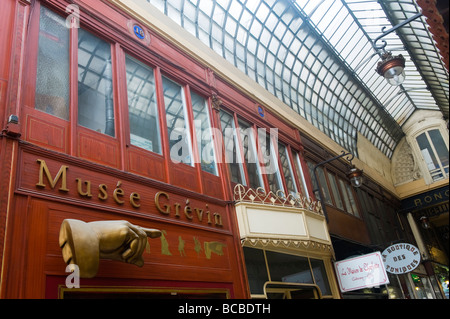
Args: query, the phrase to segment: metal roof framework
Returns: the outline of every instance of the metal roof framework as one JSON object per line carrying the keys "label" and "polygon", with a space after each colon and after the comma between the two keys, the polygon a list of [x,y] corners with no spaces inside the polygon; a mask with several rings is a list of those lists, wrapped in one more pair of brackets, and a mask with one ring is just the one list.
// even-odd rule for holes
{"label": "metal roof framework", "polygon": [[449,90],[448,83],[449,75],[432,35],[423,16],[385,36],[386,49],[395,55],[402,54],[406,60],[406,81],[397,88],[388,84],[375,70],[381,54],[372,47],[374,39],[388,29],[421,11],[415,0],[231,0],[146,0],[169,17],[298,113],[340,145],[357,156],[357,137],[359,132],[389,158],[404,135],[402,126],[415,111],[420,109],[441,111],[444,118],[448,120]]}

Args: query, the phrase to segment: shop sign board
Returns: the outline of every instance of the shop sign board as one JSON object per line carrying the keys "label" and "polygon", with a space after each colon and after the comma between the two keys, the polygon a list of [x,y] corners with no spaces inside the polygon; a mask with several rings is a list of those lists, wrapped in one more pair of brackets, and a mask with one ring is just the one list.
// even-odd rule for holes
{"label": "shop sign board", "polygon": [[380,252],[375,252],[370,254],[364,255],[335,262],[335,268],[341,292],[347,292],[360,289],[375,287],[389,283],[389,281],[383,261],[382,256]]}
{"label": "shop sign board", "polygon": [[413,245],[406,243],[400,243],[389,246],[382,253],[383,261],[385,265],[387,271],[394,274],[402,274],[410,272],[419,266],[421,257],[419,249]]}

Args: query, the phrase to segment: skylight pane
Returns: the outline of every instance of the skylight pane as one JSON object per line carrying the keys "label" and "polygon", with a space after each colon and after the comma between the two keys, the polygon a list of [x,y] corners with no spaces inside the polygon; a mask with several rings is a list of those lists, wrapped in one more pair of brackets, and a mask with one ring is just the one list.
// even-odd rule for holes
{"label": "skylight pane", "polygon": [[[297,0],[293,1],[255,0],[165,0],[147,0],[199,38],[233,64],[318,127],[348,150],[356,151],[356,129],[388,155],[392,153],[394,147],[403,134],[399,125],[417,108],[437,108],[436,100],[448,110],[448,73],[445,69],[428,31],[421,18],[382,38],[387,42],[386,50],[392,50],[395,55],[402,54],[406,59],[406,79],[403,86],[404,102],[385,106],[399,92],[374,71],[379,58],[375,53],[370,42],[382,34],[382,27],[390,28],[398,22],[390,22],[377,0]],[[383,5],[390,8],[393,19],[399,21],[414,14],[417,9],[413,0],[383,0]],[[417,71],[398,34],[403,33],[410,45],[409,50],[417,56],[416,61],[421,67],[421,72]],[[330,110],[341,112],[338,124],[346,129],[334,132],[334,125],[327,125],[334,115]],[[413,92],[414,88],[432,86],[433,94],[429,92]],[[367,127],[376,127],[383,138],[369,134]],[[320,102],[314,101],[314,96],[322,98]],[[317,112],[316,107],[327,111]],[[348,112],[347,105],[355,111]],[[429,80],[426,84],[421,75]],[[353,116],[362,116],[360,121]],[[313,120],[308,114],[315,114]],[[384,111],[392,111],[391,116]]]}

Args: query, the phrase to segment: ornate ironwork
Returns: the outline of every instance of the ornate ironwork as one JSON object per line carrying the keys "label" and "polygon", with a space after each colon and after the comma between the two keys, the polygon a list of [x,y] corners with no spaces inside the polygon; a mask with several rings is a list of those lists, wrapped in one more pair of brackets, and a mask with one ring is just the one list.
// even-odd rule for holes
{"label": "ornate ironwork", "polygon": [[271,247],[293,249],[305,249],[325,252],[329,252],[333,253],[333,249],[331,245],[326,243],[321,243],[316,241],[310,240],[281,239],[265,238],[245,238],[241,240],[242,246],[257,247],[265,247],[263,248]]}
{"label": "ornate ironwork", "polygon": [[267,192],[264,189],[260,187],[255,190],[251,188],[248,188],[240,184],[237,184],[234,189],[234,200],[237,202],[247,202],[268,205],[272,205],[305,209],[320,215],[323,216],[322,204],[318,201],[313,201],[298,192],[295,196],[291,194],[286,195],[282,190],[279,190],[275,193],[271,191]]}
{"label": "ornate ironwork", "polygon": [[395,31],[405,25],[422,16],[423,14],[420,12],[402,22],[398,24],[386,31],[385,32],[386,27],[383,27],[382,30],[383,33],[379,36],[373,40],[372,44],[373,48],[377,51],[382,50],[384,50],[387,45],[387,41],[382,40],[383,44],[379,45],[375,44],[382,39],[382,38],[391,33]]}

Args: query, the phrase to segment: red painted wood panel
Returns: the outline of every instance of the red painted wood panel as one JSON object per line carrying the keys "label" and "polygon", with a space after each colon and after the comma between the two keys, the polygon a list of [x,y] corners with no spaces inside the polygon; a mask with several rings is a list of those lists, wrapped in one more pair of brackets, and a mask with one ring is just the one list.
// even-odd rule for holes
{"label": "red painted wood panel", "polygon": [[169,165],[170,183],[177,186],[181,187],[198,192],[202,191],[201,190],[200,182],[199,178],[197,174],[197,169],[186,164],[180,163],[178,164],[170,162]]}
{"label": "red painted wood panel", "polygon": [[0,122],[3,126],[3,123],[6,123],[6,99],[7,93],[8,81],[0,79]]}
{"label": "red painted wood panel", "polygon": [[29,110],[26,119],[25,136],[26,140],[38,145],[61,152],[67,152],[69,140],[68,128],[69,124],[68,122],[54,117],[46,116],[43,113],[36,110]]}
{"label": "red painted wood panel", "polygon": [[128,147],[129,163],[129,171],[137,174],[161,181],[167,181],[166,171],[165,166],[165,161],[164,157],[141,150],[132,146]]}
{"label": "red painted wood panel", "polygon": [[[87,222],[101,220],[126,220],[135,225],[163,230],[162,238],[149,240],[149,247],[143,255],[145,262],[143,267],[102,259],[97,277],[93,280],[81,279],[81,284],[85,286],[99,283],[103,286],[110,286],[119,282],[125,286],[134,286],[137,281],[142,280],[152,286],[158,287],[157,280],[181,287],[200,287],[199,282],[206,283],[208,288],[227,287],[232,297],[241,298],[247,297],[241,256],[239,252],[239,239],[230,220],[231,212],[224,202],[155,181],[150,184],[141,184],[145,179],[138,180],[118,170],[90,163],[61,154],[56,155],[36,147],[26,145],[20,148],[17,175],[17,185],[13,212],[9,221],[5,260],[4,298],[43,298],[55,295],[58,284],[49,285],[56,277],[60,281],[67,275],[58,242],[59,230],[62,221],[67,218],[79,219]],[[121,182],[119,187],[124,190],[123,203],[119,203],[112,198],[117,181]],[[39,173],[43,160],[51,175],[48,179],[45,172],[42,181],[45,186],[39,186]],[[51,188],[51,183],[63,165],[67,188],[63,192],[63,175]],[[140,194],[139,207],[132,207],[128,199],[132,191]],[[107,185],[108,200],[98,198],[100,184]],[[214,212],[220,212],[222,225],[214,225]],[[92,197],[81,194],[88,189],[85,182],[90,182]],[[159,210],[156,206],[156,192],[165,192],[159,199]]]}
{"label": "red painted wood panel", "polygon": [[222,185],[223,181],[222,182],[221,178],[216,176],[202,171],[201,175],[202,179],[202,183],[204,188],[203,193],[206,195],[223,199],[224,198],[224,194]]}
{"label": "red painted wood panel", "polygon": [[15,17],[16,1],[14,0],[3,0],[1,6],[2,10],[0,10],[0,24],[2,32],[0,32],[0,42],[2,45],[0,51],[0,80],[6,80],[9,78],[9,74],[11,58],[11,48],[13,36],[14,21]]}
{"label": "red painted wood panel", "polygon": [[133,224],[145,227],[161,229],[164,237],[149,240],[149,247],[143,255],[145,262],[143,267],[116,261],[101,260],[98,273],[95,279],[79,279],[82,286],[89,286],[94,281],[102,280],[103,286],[108,286],[119,279],[125,286],[131,286],[137,280],[162,280],[181,285],[195,287],[194,281],[208,282],[211,286],[223,284],[230,286],[237,295],[242,297],[242,284],[236,271],[232,269],[238,262],[234,247],[234,237],[207,231],[195,230],[188,227],[147,220],[141,217],[124,216],[118,212],[110,212],[106,210],[83,208],[49,201],[32,199],[23,212],[28,212],[22,231],[16,231],[13,236],[14,246],[22,242],[22,250],[10,251],[6,258],[8,288],[4,297],[21,298],[46,298],[46,281],[49,276],[67,276],[66,265],[63,260],[58,242],[60,224],[66,218],[80,219],[86,222],[102,220],[126,220]]}
{"label": "red painted wood panel", "polygon": [[119,168],[120,162],[120,149],[119,144],[117,140],[104,134],[96,133],[92,131],[80,127],[78,135],[78,156],[85,159],[98,163],[117,168]]}

